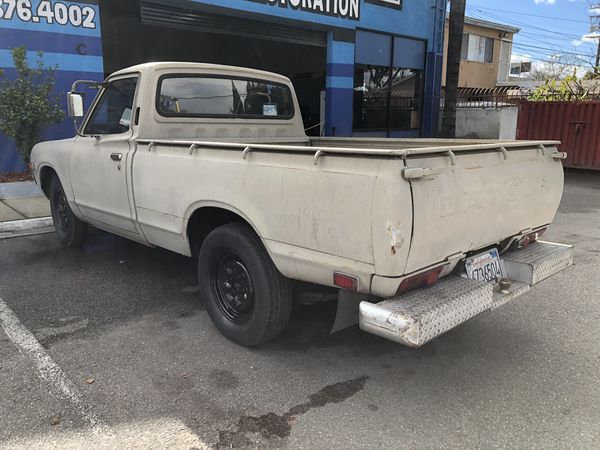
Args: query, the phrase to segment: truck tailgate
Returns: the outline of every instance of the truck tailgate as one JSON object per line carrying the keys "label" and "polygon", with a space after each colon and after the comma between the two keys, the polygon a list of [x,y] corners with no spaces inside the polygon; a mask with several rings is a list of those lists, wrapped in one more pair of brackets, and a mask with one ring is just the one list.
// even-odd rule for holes
{"label": "truck tailgate", "polygon": [[403,175],[411,184],[413,199],[413,234],[405,272],[410,273],[459,253],[465,253],[498,243],[523,231],[551,223],[559,206],[563,189],[563,169],[555,147],[532,146],[512,148],[508,145],[488,150],[459,151],[443,154],[412,155],[406,158],[406,168]]}

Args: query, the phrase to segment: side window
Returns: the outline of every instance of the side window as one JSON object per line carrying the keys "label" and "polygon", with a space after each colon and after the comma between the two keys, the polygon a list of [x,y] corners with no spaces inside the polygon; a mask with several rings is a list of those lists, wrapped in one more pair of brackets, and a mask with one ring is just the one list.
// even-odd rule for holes
{"label": "side window", "polygon": [[132,116],[133,102],[138,79],[137,77],[131,77],[117,80],[112,82],[106,87],[87,124],[85,130],[85,134],[97,135],[108,134],[118,134],[126,132],[130,128]]}

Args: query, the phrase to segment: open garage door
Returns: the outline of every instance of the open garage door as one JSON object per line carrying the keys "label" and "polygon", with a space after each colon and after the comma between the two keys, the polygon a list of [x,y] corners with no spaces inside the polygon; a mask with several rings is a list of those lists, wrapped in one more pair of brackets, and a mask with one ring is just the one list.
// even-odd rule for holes
{"label": "open garage door", "polygon": [[190,1],[169,2],[149,0],[135,1],[101,0],[103,31],[104,63],[107,74],[131,65],[152,61],[185,61],[232,65],[270,71],[284,75],[292,80],[298,97],[305,128],[311,128],[309,134],[319,134],[319,123],[325,120],[321,116],[321,92],[325,90],[326,68],[326,33],[318,30],[297,28],[276,21],[264,22],[252,18],[224,15],[198,9],[198,5]]}
{"label": "open garage door", "polygon": [[326,47],[326,33],[322,31],[292,27],[288,25],[271,22],[266,27],[264,21],[219,14],[204,11],[191,1],[179,4],[167,3],[163,1],[142,0],[140,6],[140,15],[143,24],[167,27],[235,36],[240,36],[252,39],[264,39],[303,45]]}

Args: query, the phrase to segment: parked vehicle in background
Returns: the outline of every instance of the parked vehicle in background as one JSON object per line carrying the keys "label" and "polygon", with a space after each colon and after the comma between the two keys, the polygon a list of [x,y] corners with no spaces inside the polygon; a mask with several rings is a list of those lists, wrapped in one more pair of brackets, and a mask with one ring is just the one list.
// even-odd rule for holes
{"label": "parked vehicle in background", "polygon": [[[305,134],[295,93],[289,80],[281,75],[243,68],[191,63],[149,63],[125,69],[110,76],[102,85],[75,138],[36,144],[32,154],[35,178],[49,198],[58,235],[68,247],[82,244],[88,224],[142,243],[197,257],[200,294],[216,327],[229,339],[246,346],[259,345],[277,336],[285,327],[291,311],[293,287],[340,289],[339,316],[358,319],[362,329],[416,347],[484,311],[499,306],[572,263],[571,247],[536,241],[554,219],[563,191],[562,153],[556,150],[557,142],[520,142],[335,138],[309,138]],[[82,95],[71,91],[68,99],[72,115],[83,116]]]}

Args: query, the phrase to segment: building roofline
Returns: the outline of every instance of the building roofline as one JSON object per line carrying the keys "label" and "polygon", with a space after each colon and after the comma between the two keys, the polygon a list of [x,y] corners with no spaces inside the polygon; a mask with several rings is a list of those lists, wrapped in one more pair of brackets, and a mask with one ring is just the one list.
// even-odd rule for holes
{"label": "building roofline", "polygon": [[[519,33],[521,29],[513,26],[502,24],[485,20],[475,18],[466,16],[465,19],[465,25],[468,25],[495,30],[502,31],[514,34]],[[448,20],[448,15],[445,19]]]}

